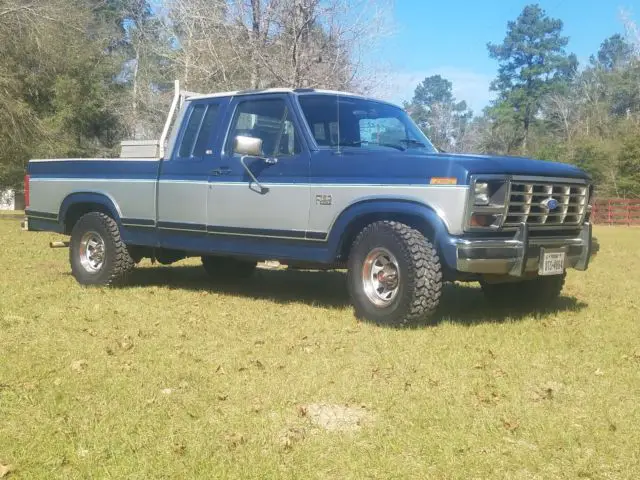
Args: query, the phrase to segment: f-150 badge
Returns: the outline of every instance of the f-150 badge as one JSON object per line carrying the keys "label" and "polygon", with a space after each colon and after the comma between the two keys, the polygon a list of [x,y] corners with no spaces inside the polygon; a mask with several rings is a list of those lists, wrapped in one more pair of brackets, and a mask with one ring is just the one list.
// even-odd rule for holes
{"label": "f-150 badge", "polygon": [[316,205],[324,205],[324,206],[333,204],[332,203],[332,196],[327,194],[317,194],[316,197]]}

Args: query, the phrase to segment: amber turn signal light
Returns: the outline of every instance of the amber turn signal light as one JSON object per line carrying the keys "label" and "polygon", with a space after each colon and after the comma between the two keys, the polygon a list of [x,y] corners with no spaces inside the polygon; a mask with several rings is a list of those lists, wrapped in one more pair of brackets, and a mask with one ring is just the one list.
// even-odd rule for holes
{"label": "amber turn signal light", "polygon": [[473,227],[490,227],[495,223],[497,218],[496,215],[480,214],[474,214],[471,216],[470,225]]}
{"label": "amber turn signal light", "polygon": [[432,177],[430,180],[430,184],[433,185],[456,185],[457,183],[457,178],[445,177]]}

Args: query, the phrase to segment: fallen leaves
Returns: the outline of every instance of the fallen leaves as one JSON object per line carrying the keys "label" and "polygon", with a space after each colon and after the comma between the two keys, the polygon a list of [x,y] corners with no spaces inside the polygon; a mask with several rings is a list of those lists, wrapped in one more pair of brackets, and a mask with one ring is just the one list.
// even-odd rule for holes
{"label": "fallen leaves", "polygon": [[4,465],[0,463],[0,478],[4,478],[10,474],[13,470],[13,467],[10,465]]}
{"label": "fallen leaves", "polygon": [[560,392],[563,391],[565,386],[561,382],[549,381],[532,392],[531,397],[533,401],[551,400],[555,399]]}
{"label": "fallen leaves", "polygon": [[79,373],[83,372],[88,367],[88,363],[86,360],[82,359],[81,360],[77,360],[73,362],[72,361],[71,368],[72,370]]}
{"label": "fallen leaves", "polygon": [[279,436],[278,441],[281,446],[286,450],[291,450],[294,445],[295,444],[300,442],[306,438],[306,432],[303,428],[293,427],[287,427]]}
{"label": "fallen leaves", "polygon": [[511,420],[503,419],[502,422],[504,428],[509,431],[513,432],[517,430],[520,426],[519,422],[515,420]]}
{"label": "fallen leaves", "polygon": [[244,435],[234,432],[230,433],[229,433],[225,436],[225,440],[227,444],[230,448],[236,448],[241,445],[245,444],[247,440],[246,439]]}
{"label": "fallen leaves", "polygon": [[134,345],[132,338],[128,335],[126,335],[119,341],[118,342],[118,346],[124,351],[128,351],[132,349]]}

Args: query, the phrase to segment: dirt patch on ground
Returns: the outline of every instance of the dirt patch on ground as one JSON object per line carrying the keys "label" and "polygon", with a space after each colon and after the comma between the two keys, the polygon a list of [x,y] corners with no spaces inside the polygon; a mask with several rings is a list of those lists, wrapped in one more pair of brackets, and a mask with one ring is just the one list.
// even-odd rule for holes
{"label": "dirt patch on ground", "polygon": [[301,416],[308,418],[311,423],[328,431],[354,431],[359,429],[365,422],[372,420],[372,415],[369,411],[362,407],[327,404],[309,404],[298,407]]}

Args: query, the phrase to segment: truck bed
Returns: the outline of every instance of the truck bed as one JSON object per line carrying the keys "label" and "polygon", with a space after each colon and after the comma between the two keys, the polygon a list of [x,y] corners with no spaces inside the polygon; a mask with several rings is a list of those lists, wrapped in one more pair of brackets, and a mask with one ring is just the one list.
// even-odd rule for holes
{"label": "truck bed", "polygon": [[160,163],[160,159],[146,159],[124,158],[112,159],[102,158],[86,159],[51,159],[33,160],[29,163],[28,172],[30,179],[30,200],[27,212],[32,220],[57,221],[65,208],[65,203],[72,196],[101,194],[112,200],[117,199],[113,204],[117,210],[118,217],[124,222],[128,219],[136,219],[155,223],[155,198],[156,182]]}

